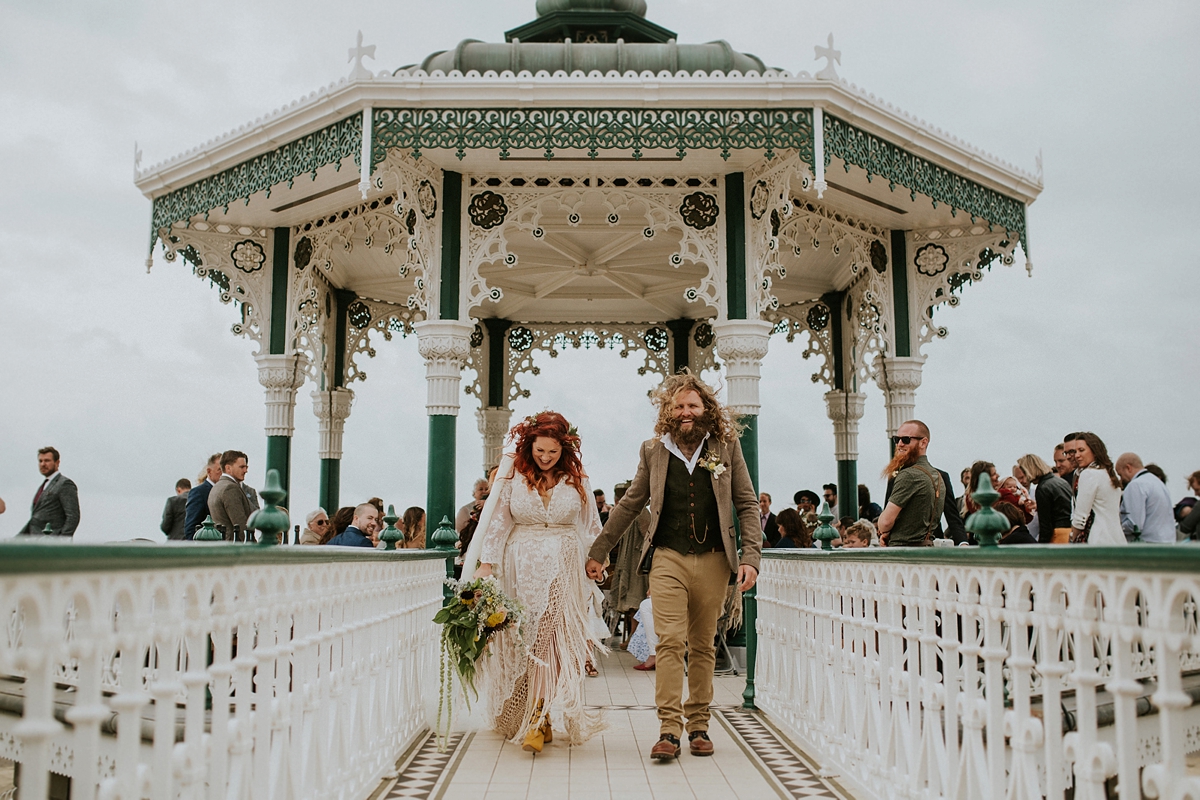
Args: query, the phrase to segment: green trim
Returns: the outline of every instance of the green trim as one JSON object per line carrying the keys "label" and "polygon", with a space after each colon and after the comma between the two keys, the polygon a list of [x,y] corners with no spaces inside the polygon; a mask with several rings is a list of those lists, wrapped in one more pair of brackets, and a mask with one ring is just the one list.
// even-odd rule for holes
{"label": "green trim", "polygon": [[505,32],[505,41],[510,42],[516,39],[523,43],[547,42],[554,43],[569,38],[582,45],[578,38],[580,32],[595,34],[605,33],[608,42],[614,43],[621,38],[627,43],[664,43],[677,38],[677,34],[632,12],[605,10],[564,10],[552,12],[535,20]]}
{"label": "green trim", "polygon": [[768,559],[799,560],[814,560],[827,559],[870,562],[924,564],[957,568],[980,566],[1059,571],[1088,571],[1200,573],[1200,547],[1189,545],[1169,546],[1149,544],[1121,546],[1007,546],[995,548],[874,548],[852,552],[832,551],[803,551],[765,550],[763,556]]}
{"label": "green trim", "polygon": [[632,150],[634,158],[640,158],[645,150],[671,150],[682,160],[690,150],[718,150],[726,160],[734,150],[764,150],[770,159],[778,149],[796,149],[807,163],[812,163],[814,148],[811,108],[779,109],[720,109],[590,108],[522,109],[517,108],[377,109],[373,111],[372,172],[391,149],[408,150],[417,158],[426,149],[452,150],[461,161],[468,150],[496,150],[503,160],[514,150],[541,150],[549,160],[556,150],[583,150],[593,159],[603,150]]}
{"label": "green trim", "polygon": [[672,374],[679,374],[683,368],[690,367],[691,343],[691,333],[695,324],[695,320],[683,318],[669,321],[665,324],[671,333],[673,345],[672,358]]}
{"label": "green trim", "polygon": [[324,509],[331,518],[339,506],[340,484],[340,459],[324,458],[320,460],[319,506]]}
{"label": "green trim", "polygon": [[500,318],[486,318],[481,321],[488,332],[488,360],[487,364],[488,374],[486,407],[507,407],[506,380],[505,335],[512,323],[508,320]]}
{"label": "green trim", "polygon": [[273,469],[278,471],[281,487],[286,495],[278,503],[288,508],[287,495],[290,491],[290,470],[291,436],[267,436],[266,467],[267,472]]}
{"label": "green trim", "polygon": [[348,336],[348,308],[358,297],[353,291],[345,289],[333,289],[336,307],[333,362],[332,388],[341,388],[345,386],[346,370],[345,366]]}
{"label": "green trim", "polygon": [[430,415],[429,420],[426,517],[435,527],[446,516],[453,522],[456,514],[455,495],[456,443],[456,423],[457,417],[448,415]]}
{"label": "green trim", "polygon": [[1004,195],[912,154],[892,143],[868,133],[827,113],[824,117],[824,143],[827,165],[833,155],[843,160],[847,172],[852,165],[866,170],[868,180],[877,175],[887,179],[892,190],[897,184],[909,189],[911,199],[915,200],[917,192],[930,197],[935,205],[942,203],[950,206],[953,214],[959,209],[1019,236],[1022,247],[1028,256],[1026,233],[1026,206],[1022,201]]}
{"label": "green trim", "polygon": [[[746,684],[743,694],[743,708],[755,709],[755,673],[757,642],[757,611],[756,588],[750,590],[742,594],[743,612],[742,634],[745,638],[746,656]],[[757,428],[758,415],[745,415],[739,420],[745,426],[740,438],[743,455],[752,484],[757,493],[759,485],[759,444]],[[757,526],[753,534],[762,535]],[[734,520],[739,521],[735,509]]]}
{"label": "green trim", "polygon": [[352,562],[380,559],[390,561],[442,560],[444,553],[427,550],[402,550],[389,552],[359,548],[319,547],[261,547],[256,544],[242,545],[220,542],[162,542],[161,534],[155,531],[153,535],[159,543],[153,545],[117,543],[94,545],[71,543],[46,543],[36,540],[16,540],[0,543],[0,575],[45,574],[49,573],[141,571],[180,568],[192,569],[263,565]]}
{"label": "green trim", "polygon": [[744,174],[740,172],[725,175],[726,262],[727,276],[727,319],[747,319],[747,314],[745,207],[745,195]]}
{"label": "green trim", "polygon": [[459,307],[461,246],[461,208],[463,184],[462,174],[446,170],[443,174],[442,195],[442,241],[440,275],[440,292],[439,311],[441,319],[459,319]]}
{"label": "green trim", "polygon": [[288,269],[290,249],[289,244],[290,228],[277,226],[274,230],[273,244],[269,348],[270,354],[285,354],[287,345],[287,316],[289,273]]}
{"label": "green trim", "polygon": [[307,174],[314,180],[319,168],[332,164],[339,166],[346,157],[354,157],[356,165],[361,161],[362,138],[362,113],[357,113],[334,124],[218,173],[154,199],[152,214],[152,245],[160,230],[218,208],[226,208],[236,200],[248,202],[252,195],[265,190],[269,198],[272,187],[284,183],[290,188],[297,177]]}
{"label": "green trim", "polygon": [[908,262],[906,248],[906,232],[901,230],[892,230],[890,234],[893,299],[895,348],[897,357],[911,357],[911,337],[908,283]]}
{"label": "green trim", "polygon": [[837,514],[841,517],[848,516],[858,520],[857,464],[856,460],[839,460],[837,464],[838,506]]}

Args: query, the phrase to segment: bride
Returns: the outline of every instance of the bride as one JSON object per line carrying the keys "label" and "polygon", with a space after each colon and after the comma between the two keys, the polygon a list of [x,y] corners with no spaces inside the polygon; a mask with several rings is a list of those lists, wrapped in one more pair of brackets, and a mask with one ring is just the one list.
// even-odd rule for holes
{"label": "bride", "polygon": [[505,455],[494,475],[494,483],[464,561],[464,573],[478,562],[475,577],[496,576],[504,592],[524,605],[526,617],[520,640],[513,631],[504,631],[489,642],[489,654],[478,662],[489,725],[505,737],[536,754],[553,738],[549,712],[553,706],[562,716],[567,744],[580,745],[603,727],[600,711],[584,706],[583,679],[593,648],[602,646],[592,623],[591,602],[599,609],[599,591],[584,573],[585,555],[602,528],[590,486],[581,466],[578,435],[561,414],[545,410],[513,427],[508,436],[516,442],[516,451]]}

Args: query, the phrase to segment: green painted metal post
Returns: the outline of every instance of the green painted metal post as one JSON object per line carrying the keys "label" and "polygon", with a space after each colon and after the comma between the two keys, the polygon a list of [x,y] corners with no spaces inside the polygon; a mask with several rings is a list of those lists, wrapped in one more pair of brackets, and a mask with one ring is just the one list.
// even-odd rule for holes
{"label": "green painted metal post", "polygon": [[[327,376],[329,389],[337,389],[345,386],[345,361],[348,333],[348,308],[358,297],[353,291],[336,288],[333,292],[335,300],[335,319],[333,345],[332,374]],[[319,504],[331,517],[340,504],[340,458],[321,458],[319,480]]]}
{"label": "green painted metal post", "polygon": [[454,500],[456,432],[456,417],[445,415],[431,415],[429,419],[428,476],[426,519],[439,519],[445,516],[453,519],[456,511]]}
{"label": "green painted metal post", "polygon": [[284,495],[280,502],[287,506],[286,500],[290,485],[290,470],[291,436],[267,436],[267,443],[266,460],[269,474],[272,470],[277,473]]}
{"label": "green painted metal post", "polygon": [[892,230],[890,235],[894,317],[895,356],[900,357],[911,357],[911,339],[907,263],[905,230]]}
{"label": "green painted metal post", "polygon": [[[287,317],[289,274],[288,266],[290,249],[290,228],[278,227],[273,230],[272,270],[269,347],[269,353],[275,355],[285,354],[287,346]],[[283,503],[287,503],[287,495],[290,489],[291,436],[267,436],[266,470],[276,470],[284,494]]]}
{"label": "green painted metal post", "polygon": [[691,332],[695,324],[695,320],[689,319],[677,319],[666,322],[666,324],[671,333],[673,346],[672,353],[672,374],[678,374],[686,367],[690,367],[691,359]]}
{"label": "green painted metal post", "polygon": [[836,511],[839,517],[849,516],[858,519],[857,461],[853,460],[839,460],[837,463],[838,507]]}
{"label": "green painted metal post", "polygon": [[340,490],[340,459],[322,458],[320,461],[319,506],[325,509],[331,517],[339,506]]}

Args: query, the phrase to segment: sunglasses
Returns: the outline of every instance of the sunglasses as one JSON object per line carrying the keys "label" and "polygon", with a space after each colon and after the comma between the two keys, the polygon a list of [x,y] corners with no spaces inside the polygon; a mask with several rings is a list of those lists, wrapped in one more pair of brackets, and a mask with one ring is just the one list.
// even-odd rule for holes
{"label": "sunglasses", "polygon": [[320,525],[324,526],[329,524],[329,520],[316,520],[312,523],[315,525]]}
{"label": "sunglasses", "polygon": [[892,436],[891,441],[895,444],[903,444],[907,445],[914,441],[919,441],[925,437],[909,436]]}

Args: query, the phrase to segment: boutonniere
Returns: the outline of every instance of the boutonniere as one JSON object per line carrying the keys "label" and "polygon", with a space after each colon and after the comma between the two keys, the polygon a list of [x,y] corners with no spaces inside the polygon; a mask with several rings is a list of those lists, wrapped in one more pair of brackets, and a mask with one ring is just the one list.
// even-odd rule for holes
{"label": "boutonniere", "polygon": [[726,465],[722,463],[720,457],[715,453],[711,451],[706,451],[705,455],[699,460],[699,465],[712,473],[714,477],[719,478],[726,470]]}

